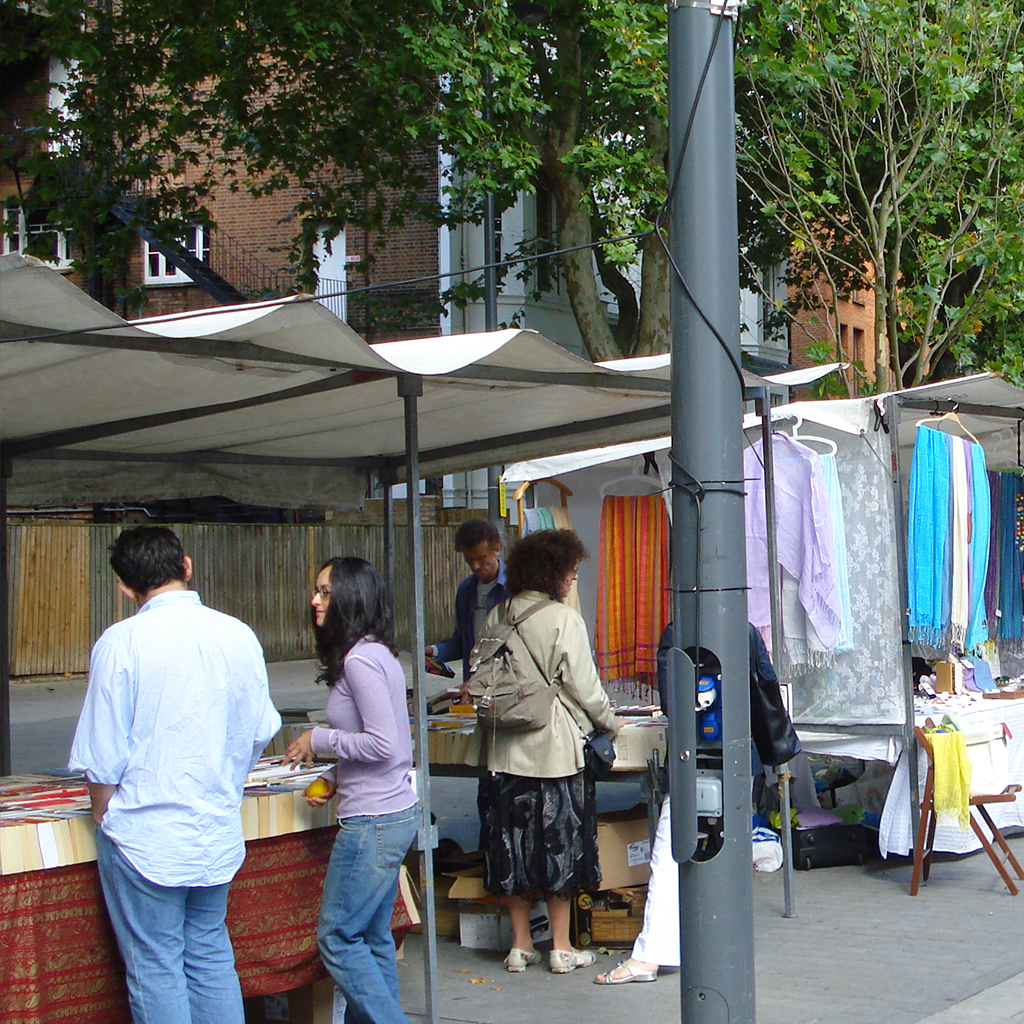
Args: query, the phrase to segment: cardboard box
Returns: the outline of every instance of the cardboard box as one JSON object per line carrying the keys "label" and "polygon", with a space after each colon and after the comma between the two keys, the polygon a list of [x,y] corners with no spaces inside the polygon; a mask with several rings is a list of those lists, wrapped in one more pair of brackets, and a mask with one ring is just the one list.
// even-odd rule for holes
{"label": "cardboard box", "polygon": [[936,683],[934,689],[939,693],[945,692],[959,694],[966,693],[966,687],[964,681],[964,665],[958,661],[942,661],[935,664]]}
{"label": "cardboard box", "polygon": [[460,925],[459,929],[460,945],[468,949],[506,950],[512,947],[512,928],[510,919],[498,904],[490,906],[473,903],[461,903],[460,907],[459,920]]}
{"label": "cardboard box", "polygon": [[330,978],[290,991],[262,997],[255,997],[244,1000],[245,1024],[273,1024],[280,1021],[289,1024],[345,1024],[345,1000]]}
{"label": "cardboard box", "polygon": [[[455,900],[449,898],[449,890],[454,880],[445,876],[437,876],[434,883],[435,917],[435,934],[440,937],[456,938],[459,934],[459,903]],[[423,929],[421,923],[414,926],[412,931],[417,934],[422,934]]]}
{"label": "cardboard box", "polygon": [[647,885],[650,875],[650,862],[651,850],[650,829],[646,807],[640,804],[631,810],[598,815],[598,854],[602,873],[601,890]]}
{"label": "cardboard box", "polygon": [[613,770],[644,770],[656,749],[659,754],[659,764],[665,764],[667,754],[667,724],[663,722],[648,722],[641,723],[628,723],[619,730],[615,740],[616,759]]}
{"label": "cardboard box", "polygon": [[584,892],[577,894],[573,901],[571,918],[572,938],[575,945],[582,947],[593,945],[631,947],[642,928],[647,892],[647,886],[637,886],[591,893]]}
{"label": "cardboard box", "polygon": [[[465,948],[498,950],[507,951],[512,945],[512,930],[511,921],[506,910],[498,905],[488,906],[475,903],[462,903],[460,907],[460,944]],[[532,938],[535,943],[547,941],[551,938],[550,925],[544,903],[538,903],[531,908],[530,925]]]}
{"label": "cardboard box", "polygon": [[482,868],[472,868],[450,873],[454,880],[448,891],[448,899],[463,901],[481,901],[491,903],[495,902],[495,897],[486,890],[484,886]]}

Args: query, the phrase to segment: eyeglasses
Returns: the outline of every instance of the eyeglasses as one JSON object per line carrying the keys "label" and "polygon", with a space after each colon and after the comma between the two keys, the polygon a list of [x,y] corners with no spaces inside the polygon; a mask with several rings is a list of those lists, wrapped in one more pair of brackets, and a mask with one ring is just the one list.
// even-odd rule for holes
{"label": "eyeglasses", "polygon": [[328,586],[321,586],[319,587],[315,587],[313,592],[314,596],[320,595],[319,596],[324,603],[328,602],[331,594],[331,588]]}

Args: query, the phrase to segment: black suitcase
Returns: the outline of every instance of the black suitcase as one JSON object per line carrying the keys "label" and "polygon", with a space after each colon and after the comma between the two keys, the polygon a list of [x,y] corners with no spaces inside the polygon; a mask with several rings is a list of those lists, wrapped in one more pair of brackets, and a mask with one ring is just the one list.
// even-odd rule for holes
{"label": "black suitcase", "polygon": [[878,851],[877,833],[860,824],[849,825],[836,824],[819,827],[792,829],[793,864],[798,870],[809,870],[813,868],[849,865],[862,865]]}

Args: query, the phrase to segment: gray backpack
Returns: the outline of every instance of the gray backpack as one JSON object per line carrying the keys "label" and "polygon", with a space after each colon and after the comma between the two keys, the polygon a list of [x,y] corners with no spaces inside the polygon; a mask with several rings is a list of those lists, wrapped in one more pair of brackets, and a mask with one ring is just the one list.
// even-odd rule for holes
{"label": "gray backpack", "polygon": [[468,681],[468,691],[476,706],[478,721],[490,731],[525,732],[540,729],[550,722],[551,707],[560,687],[549,682],[518,630],[519,625],[542,608],[555,603],[547,598],[535,603],[514,620],[509,615],[509,604],[505,605],[505,621],[487,629],[478,639],[470,655],[470,675]]}

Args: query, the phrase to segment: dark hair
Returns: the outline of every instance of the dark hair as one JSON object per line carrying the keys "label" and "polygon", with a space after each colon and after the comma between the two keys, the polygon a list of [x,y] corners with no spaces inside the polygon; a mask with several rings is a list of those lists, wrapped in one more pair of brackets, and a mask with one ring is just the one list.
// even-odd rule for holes
{"label": "dark hair", "polygon": [[454,545],[456,551],[460,553],[465,552],[485,542],[492,548],[499,548],[501,539],[497,527],[490,521],[478,518],[464,521],[459,527],[455,534]]}
{"label": "dark hair", "polygon": [[508,590],[514,595],[526,589],[540,592],[555,600],[559,600],[562,595],[562,587],[566,576],[574,570],[581,560],[589,557],[587,550],[574,531],[567,529],[533,531],[524,537],[511,549],[506,566]]}
{"label": "dark hair", "polygon": [[358,557],[334,557],[327,561],[319,570],[330,569],[330,596],[322,626],[316,626],[313,613],[314,632],[320,665],[317,681],[332,685],[341,675],[346,655],[359,640],[368,636],[381,643],[397,656],[398,650],[394,638],[394,624],[390,601],[382,575],[370,562]]}
{"label": "dark hair", "polygon": [[186,575],[183,546],[177,535],[168,528],[160,526],[143,526],[123,531],[110,549],[110,565],[126,586],[142,595],[172,581],[184,581]]}

